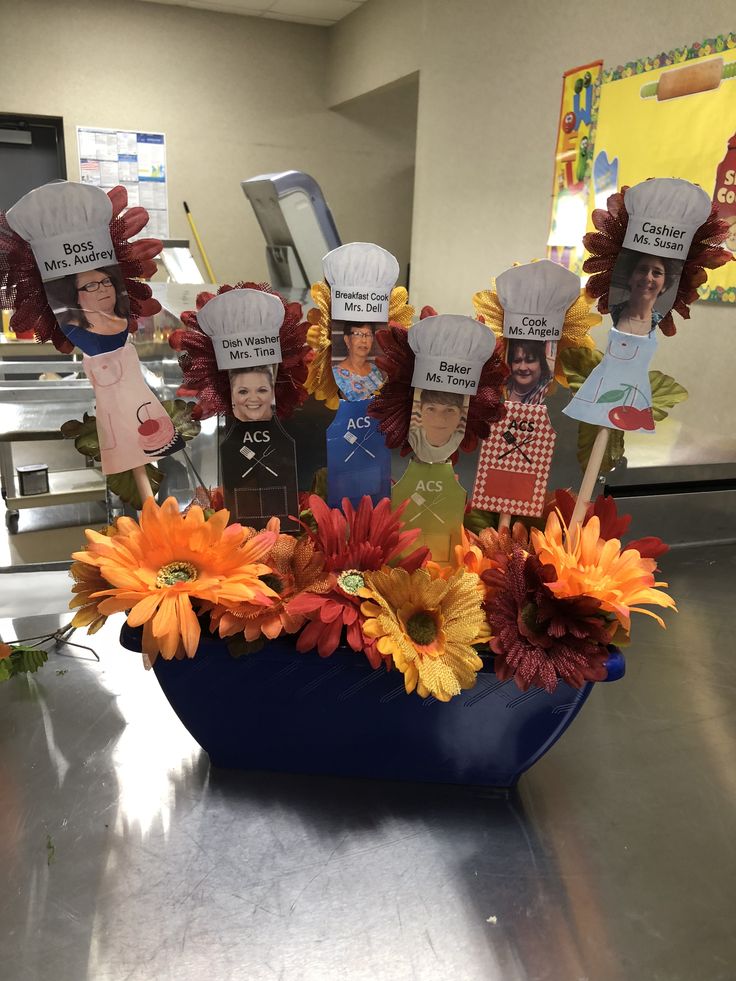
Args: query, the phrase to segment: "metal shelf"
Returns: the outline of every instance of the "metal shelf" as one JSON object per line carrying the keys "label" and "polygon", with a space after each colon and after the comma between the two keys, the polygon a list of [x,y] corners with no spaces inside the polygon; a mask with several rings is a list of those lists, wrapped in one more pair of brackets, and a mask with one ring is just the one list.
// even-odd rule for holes
{"label": "metal shelf", "polygon": [[9,487],[6,487],[6,505],[9,510],[19,510],[24,508],[54,506],[100,500],[104,500],[106,493],[106,481],[104,475],[95,469],[60,471],[49,473],[49,492],[44,494],[20,495],[18,477],[13,477]]}

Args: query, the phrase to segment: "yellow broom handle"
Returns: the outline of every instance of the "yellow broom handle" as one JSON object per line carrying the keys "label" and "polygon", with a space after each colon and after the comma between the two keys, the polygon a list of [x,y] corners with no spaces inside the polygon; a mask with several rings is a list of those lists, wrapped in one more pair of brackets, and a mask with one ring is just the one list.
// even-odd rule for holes
{"label": "yellow broom handle", "polygon": [[203,245],[199,235],[192,215],[186,201],[183,202],[186,215],[195,241],[205,266],[208,277],[208,281],[213,284],[217,282]]}

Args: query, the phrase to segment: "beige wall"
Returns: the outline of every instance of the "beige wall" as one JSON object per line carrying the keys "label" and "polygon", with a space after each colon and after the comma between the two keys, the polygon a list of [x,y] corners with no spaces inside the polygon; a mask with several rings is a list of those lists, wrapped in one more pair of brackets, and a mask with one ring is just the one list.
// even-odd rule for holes
{"label": "beige wall", "polygon": [[69,179],[78,179],[75,126],[86,125],[161,131],[166,133],[169,176],[170,234],[174,237],[191,237],[181,202],[187,199],[219,280],[266,278],[263,237],[238,182],[261,172],[302,169],[319,180],[344,240],[369,237],[395,251],[404,270],[408,257],[412,191],[406,175],[413,169],[414,135],[411,114],[401,139],[387,138],[373,115],[382,111],[380,97],[362,110],[331,111],[327,106],[326,68],[328,32],[322,28],[123,0],[0,0],[0,25],[3,47],[0,69],[0,111],[64,116]]}
{"label": "beige wall", "polygon": [[[471,313],[471,293],[489,285],[492,277],[514,262],[543,256],[548,232],[553,164],[562,72],[600,57],[610,66],[736,28],[733,0],[716,0],[695,6],[690,0],[625,0],[584,6],[534,0],[371,0],[330,32],[330,97],[338,101],[359,95],[361,87],[387,83],[398,73],[403,51],[410,69],[420,71],[412,245],[411,299],[417,308],[429,302],[440,310]],[[695,306],[691,322],[682,324],[674,341],[662,341],[655,367],[672,373],[691,391],[691,401],[678,412],[688,432],[668,435],[680,455],[698,454],[703,446],[711,447],[711,459],[735,459],[732,401],[713,400],[713,392],[732,388],[731,357],[701,368],[703,349],[732,350],[736,315],[732,307]],[[640,466],[651,450],[651,442],[637,454]],[[652,174],[656,174],[656,141],[652,141]]]}

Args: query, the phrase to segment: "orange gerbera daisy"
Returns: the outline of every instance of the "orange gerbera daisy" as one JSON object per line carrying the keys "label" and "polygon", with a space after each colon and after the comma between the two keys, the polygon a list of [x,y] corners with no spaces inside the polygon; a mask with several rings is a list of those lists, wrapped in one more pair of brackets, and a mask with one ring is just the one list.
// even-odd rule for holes
{"label": "orange gerbera daisy", "polygon": [[102,627],[107,620],[107,616],[100,613],[99,608],[100,601],[99,597],[101,592],[110,588],[110,583],[103,578],[98,567],[81,561],[75,561],[70,568],[70,574],[75,582],[72,591],[75,595],[69,603],[69,608],[78,610],[70,623],[75,628],[86,627],[89,634],[94,634]]}
{"label": "orange gerbera daisy", "polygon": [[410,573],[403,569],[386,569],[364,574],[365,587],[360,593],[365,598],[361,610],[366,619],[362,627],[363,634],[376,642],[377,649],[384,658],[392,658],[395,666],[403,673],[406,691],[410,693],[416,689],[421,697],[432,695],[440,701],[447,701],[462,690],[473,687],[482,662],[473,646],[483,626],[482,596],[476,575],[460,569],[447,580],[435,578],[426,570],[420,569]]}
{"label": "orange gerbera daisy", "polygon": [[[265,560],[271,571],[262,577],[262,581],[278,595],[272,605],[266,607],[249,602],[216,604],[211,611],[211,630],[218,630],[221,637],[228,637],[242,632],[247,642],[254,642],[262,636],[268,639],[275,639],[283,632],[291,634],[299,630],[305,622],[307,616],[287,611],[285,605],[306,588],[315,593],[328,591],[333,583],[330,575],[324,572],[324,558],[308,536],[297,539],[290,535],[280,533],[280,520],[274,517],[267,523],[267,530],[279,536]],[[254,529],[248,529],[247,541],[256,536]]]}
{"label": "orange gerbera daisy", "polygon": [[658,615],[635,604],[645,603],[676,610],[674,599],[656,587],[667,587],[667,583],[655,581],[656,560],[642,557],[633,547],[623,550],[618,539],[603,540],[600,535],[600,522],[597,516],[591,517],[575,536],[569,536],[566,527],[556,512],[552,512],[548,517],[544,533],[532,528],[532,543],[540,562],[554,566],[558,579],[545,585],[557,597],[589,596],[598,600],[602,610],[613,613],[625,629],[629,631],[631,612],[640,612],[651,616],[664,628],[664,623]]}
{"label": "orange gerbera daisy", "polygon": [[277,536],[271,532],[263,532],[246,542],[246,530],[239,525],[228,526],[229,512],[219,511],[206,520],[201,507],[191,507],[185,516],[180,513],[177,501],[172,496],[159,506],[152,497],[145,501],[139,523],[129,518],[118,518],[115,530],[108,536],[87,529],[88,547],[72,556],[77,561],[96,568],[110,586],[91,596],[100,599],[98,610],[103,616],[129,609],[128,624],[134,627],[143,625],[143,649],[152,661],[160,653],[167,659],[186,654],[191,658],[195,655],[200,636],[200,625],[192,605],[193,598],[214,603],[246,601],[268,606],[277,595],[260,578],[272,570],[260,561],[272,548]]}

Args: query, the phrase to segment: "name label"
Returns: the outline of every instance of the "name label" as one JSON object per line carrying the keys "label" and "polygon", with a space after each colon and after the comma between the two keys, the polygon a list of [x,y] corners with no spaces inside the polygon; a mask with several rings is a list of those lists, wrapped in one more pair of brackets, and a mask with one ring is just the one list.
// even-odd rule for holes
{"label": "name label", "polygon": [[386,322],[388,318],[391,289],[367,289],[363,287],[339,287],[331,286],[331,314],[334,319],[340,320],[372,322]]}
{"label": "name label", "polygon": [[452,391],[470,395],[474,395],[477,391],[478,385],[484,362],[469,362],[448,357],[442,358],[436,356],[422,355],[417,355],[412,380],[413,387],[437,391]]}
{"label": "name label", "polygon": [[221,334],[211,336],[218,369],[230,370],[242,367],[279,364],[282,360],[279,333],[250,334],[234,333],[230,336]]}
{"label": "name label", "polygon": [[541,340],[559,340],[562,334],[563,320],[556,315],[515,312],[504,310],[503,336],[507,338],[515,338]]}
{"label": "name label", "polygon": [[624,248],[659,256],[672,256],[685,260],[697,228],[689,225],[679,225],[673,222],[654,221],[646,218],[630,216],[623,244]]}
{"label": "name label", "polygon": [[75,233],[66,233],[43,240],[37,240],[30,243],[42,280],[46,282],[85,270],[117,264],[108,226],[96,229],[89,229]]}

